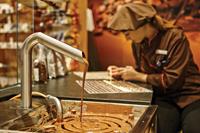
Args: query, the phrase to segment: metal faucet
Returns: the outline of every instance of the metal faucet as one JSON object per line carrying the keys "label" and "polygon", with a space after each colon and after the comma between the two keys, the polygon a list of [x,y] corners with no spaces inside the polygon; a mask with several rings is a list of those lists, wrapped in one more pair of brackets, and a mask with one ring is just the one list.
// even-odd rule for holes
{"label": "metal faucet", "polygon": [[49,95],[46,96],[47,99],[52,101],[56,106],[56,110],[57,114],[56,112],[57,116],[57,122],[62,122],[63,118],[63,110],[62,105],[59,99],[56,97]]}
{"label": "metal faucet", "polygon": [[80,63],[84,63],[84,60],[85,56],[83,52],[66,44],[55,39],[40,32],[38,32],[32,34],[26,38],[23,44],[23,46],[21,50],[21,73],[21,83],[22,87],[21,92],[22,102],[22,106],[24,109],[28,109],[32,107],[32,98],[31,94],[32,90],[32,48],[37,44],[41,44],[45,46],[70,57],[80,62]]}

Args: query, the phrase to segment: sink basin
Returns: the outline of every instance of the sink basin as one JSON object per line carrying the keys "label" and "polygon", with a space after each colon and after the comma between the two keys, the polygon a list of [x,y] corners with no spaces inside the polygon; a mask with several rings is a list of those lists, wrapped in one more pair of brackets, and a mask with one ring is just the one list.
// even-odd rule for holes
{"label": "sink basin", "polygon": [[[62,100],[61,102],[63,106],[63,121],[59,123],[55,117],[56,112],[53,107],[52,109],[44,105],[39,106],[28,112],[20,116],[6,122],[0,125],[1,130],[6,130],[26,132],[43,132],[52,133],[56,132],[77,133],[123,133],[134,132],[134,130],[140,129],[140,133],[144,130],[144,132],[154,117],[156,108],[145,105],[124,104],[116,103],[100,102],[88,101],[84,101],[83,106],[83,115],[80,119],[80,101],[66,100]],[[41,105],[36,102],[35,105]]]}

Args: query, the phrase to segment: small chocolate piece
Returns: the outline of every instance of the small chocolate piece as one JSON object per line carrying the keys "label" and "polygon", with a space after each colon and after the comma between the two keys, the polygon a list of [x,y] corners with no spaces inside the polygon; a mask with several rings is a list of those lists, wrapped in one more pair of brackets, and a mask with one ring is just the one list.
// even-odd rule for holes
{"label": "small chocolate piece", "polygon": [[76,114],[76,110],[72,109],[71,111],[72,112],[70,113],[75,115]]}
{"label": "small chocolate piece", "polygon": [[129,114],[129,119],[134,120],[134,114],[130,113],[132,114]]}

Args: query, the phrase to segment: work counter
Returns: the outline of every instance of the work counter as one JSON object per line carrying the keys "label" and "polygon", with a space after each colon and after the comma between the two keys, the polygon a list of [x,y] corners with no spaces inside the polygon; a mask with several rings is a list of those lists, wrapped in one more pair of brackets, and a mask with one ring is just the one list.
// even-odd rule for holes
{"label": "work counter", "polygon": [[[37,91],[45,94],[49,94],[55,96],[59,98],[67,99],[80,100],[81,92],[81,86],[79,86],[76,82],[76,80],[82,80],[81,74],[79,73],[77,74],[73,73],[69,73],[66,76],[54,79],[49,79],[47,83],[43,84],[33,83],[32,87],[33,91]],[[88,94],[85,90],[84,92],[84,100],[107,101],[110,102],[133,103],[146,104],[150,104],[152,93],[119,93],[111,94],[113,93],[103,94]],[[5,88],[0,90],[0,98],[2,102],[5,99],[21,93],[21,89],[20,84],[11,87]],[[105,72],[89,72],[92,73],[92,78],[96,79],[107,78],[105,75]],[[148,85],[140,84],[145,87],[150,88]],[[90,80],[91,78],[90,74],[89,76]],[[139,84],[141,83],[136,83]]]}
{"label": "work counter", "polygon": [[[118,93],[94,94],[90,94],[84,91],[84,107],[86,107],[86,112],[94,112],[94,113],[85,115],[84,117],[91,117],[94,119],[98,118],[105,122],[106,119],[112,119],[108,121],[108,130],[116,130],[115,125],[124,125],[124,119],[128,119],[125,122],[126,127],[131,127],[129,128],[125,129],[131,133],[144,133],[151,130],[155,131],[156,115],[157,106],[153,105],[150,105],[152,93],[147,93],[143,92],[137,93]],[[21,131],[46,131],[51,129],[44,129],[44,127],[51,127],[53,131],[57,131],[60,127],[55,127],[54,120],[56,119],[50,119],[47,112],[46,107],[42,106],[45,102],[41,99],[36,97],[33,98],[33,102],[32,109],[22,109],[20,103],[19,99],[13,100],[7,100],[9,99],[17,94],[20,94],[21,90],[20,85],[16,85],[11,87],[2,89],[0,91],[0,96],[1,100],[0,105],[2,109],[0,112],[0,131],[18,132],[21,133]],[[74,128],[73,123],[68,123],[67,119],[71,119],[74,115],[73,110],[71,117],[66,117],[66,114],[69,115],[69,111],[73,108],[78,112],[80,111],[81,86],[77,84],[76,80],[82,80],[81,73],[68,73],[68,75],[55,79],[49,79],[47,83],[43,84],[33,84],[32,88],[33,91],[40,92],[44,94],[48,94],[57,97],[61,100],[65,117],[62,123],[58,123],[62,126],[63,131]],[[109,77],[106,77],[107,73],[103,72],[90,72],[85,79],[106,79]],[[150,89],[148,85],[137,83],[137,84],[147,88]],[[49,120],[41,125],[40,121],[45,121],[44,117]],[[110,122],[114,120],[114,127],[110,127]],[[124,130],[122,126],[119,130]],[[71,124],[71,127],[67,127]],[[102,125],[103,128],[106,125]]]}

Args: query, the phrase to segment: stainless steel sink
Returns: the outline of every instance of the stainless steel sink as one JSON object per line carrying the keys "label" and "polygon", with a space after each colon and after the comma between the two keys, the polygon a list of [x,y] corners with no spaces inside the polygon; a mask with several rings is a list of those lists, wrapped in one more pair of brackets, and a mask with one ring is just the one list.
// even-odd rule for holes
{"label": "stainless steel sink", "polygon": [[[62,122],[57,122],[57,119],[55,117],[56,112],[54,107],[42,105],[40,100],[33,100],[33,109],[25,112],[21,111],[18,112],[20,115],[7,121],[0,123],[0,129],[8,131],[29,132],[62,132],[71,133],[75,132],[80,133],[102,133],[106,132],[117,133],[122,133],[133,132],[139,128],[141,133],[147,129],[154,117],[156,108],[151,106],[143,105],[122,104],[118,103],[99,102],[85,101],[83,104],[83,112],[82,123],[80,120],[80,102],[78,101],[66,100],[62,100],[63,110],[63,118],[64,118]],[[11,106],[7,109],[12,109]]]}

